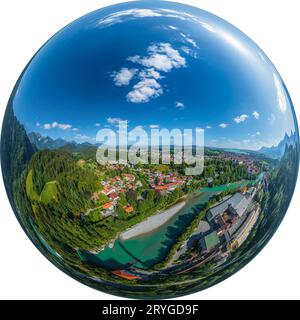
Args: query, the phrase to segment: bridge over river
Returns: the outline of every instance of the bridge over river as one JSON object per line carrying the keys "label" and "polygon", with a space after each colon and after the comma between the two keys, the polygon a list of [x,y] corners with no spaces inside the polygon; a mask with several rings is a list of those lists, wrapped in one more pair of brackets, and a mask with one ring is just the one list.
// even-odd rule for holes
{"label": "bridge over river", "polygon": [[100,252],[96,254],[86,251],[80,251],[79,255],[82,259],[104,267],[110,270],[123,269],[129,266],[133,266],[142,269],[146,270],[155,264],[161,262],[165,257],[176,240],[177,236],[181,234],[190,224],[194,220],[195,216],[207,202],[213,196],[223,191],[236,189],[237,188],[257,184],[263,177],[262,173],[257,180],[249,181],[245,180],[209,188],[202,188],[194,192],[185,200],[185,204],[168,220],[150,232],[143,233],[131,238],[122,239],[122,235],[115,241],[113,247],[107,246]]}

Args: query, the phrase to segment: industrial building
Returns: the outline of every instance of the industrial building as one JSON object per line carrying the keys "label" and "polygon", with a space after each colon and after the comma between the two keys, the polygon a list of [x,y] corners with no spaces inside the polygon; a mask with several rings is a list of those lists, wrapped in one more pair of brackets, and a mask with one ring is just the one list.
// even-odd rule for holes
{"label": "industrial building", "polygon": [[214,221],[217,217],[221,215],[228,210],[231,214],[235,215],[239,215],[237,216],[242,217],[247,208],[251,202],[252,201],[252,197],[248,195],[244,195],[238,192],[228,199],[217,205],[213,207],[208,211],[207,216],[208,221],[210,222]]}
{"label": "industrial building", "polygon": [[216,231],[214,231],[212,232],[203,238],[199,241],[199,251],[203,252],[201,253],[205,253],[209,252],[217,247],[220,243],[220,241],[219,236],[218,236]]}

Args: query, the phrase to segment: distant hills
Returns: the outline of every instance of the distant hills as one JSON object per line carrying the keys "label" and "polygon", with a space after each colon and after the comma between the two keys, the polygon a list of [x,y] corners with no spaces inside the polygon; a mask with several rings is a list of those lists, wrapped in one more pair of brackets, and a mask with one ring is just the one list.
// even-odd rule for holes
{"label": "distant hills", "polygon": [[280,159],[284,155],[286,148],[287,147],[291,145],[295,145],[297,141],[297,136],[296,132],[291,132],[291,134],[290,136],[286,133],[284,137],[279,143],[277,146],[267,147],[263,147],[259,150],[257,151],[259,152],[274,159]]}
{"label": "distant hills", "polygon": [[[51,149],[51,150],[60,148],[68,144],[70,144],[70,142],[67,141],[61,138],[55,139],[53,139],[48,136],[45,137],[43,136],[39,133],[35,132],[32,132],[28,134],[28,136],[32,144],[34,144],[39,150],[44,149]],[[75,142],[71,142],[71,143],[72,144],[76,144]]]}
{"label": "distant hills", "polygon": [[[48,136],[43,136],[39,133],[35,132],[32,132],[27,135],[30,141],[38,150],[49,149],[51,150],[60,149],[71,152],[78,152],[82,151],[86,149],[94,148],[99,146],[99,144],[92,144],[88,142],[78,143],[74,141],[68,141],[61,138],[55,139]],[[289,135],[285,134],[284,138],[280,141],[278,145],[270,147],[263,147],[255,152],[257,152],[274,159],[280,159],[284,155],[286,147],[291,145],[295,145],[297,141],[297,136],[296,132],[293,132]]]}
{"label": "distant hills", "polygon": [[32,144],[35,145],[38,150],[48,149],[52,150],[59,149],[64,149],[73,152],[79,151],[85,148],[90,147],[95,147],[98,146],[87,142],[82,143],[78,143],[74,141],[68,141],[61,138],[55,139],[50,138],[52,137],[47,136],[43,136],[39,133],[35,132],[30,132],[28,136]]}

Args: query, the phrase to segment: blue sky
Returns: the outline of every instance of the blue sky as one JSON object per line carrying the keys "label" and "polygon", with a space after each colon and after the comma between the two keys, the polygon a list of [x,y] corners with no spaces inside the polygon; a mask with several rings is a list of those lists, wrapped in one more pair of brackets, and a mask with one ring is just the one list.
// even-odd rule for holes
{"label": "blue sky", "polygon": [[141,125],[147,132],[152,128],[205,129],[205,144],[210,146],[251,149],[277,144],[285,134],[295,130],[292,108],[280,76],[264,54],[252,41],[228,23],[204,11],[178,4],[155,1],[122,4],[94,12],[77,20],[59,32],[38,52],[25,71],[14,99],[14,111],[29,132],[36,131],[54,138],[61,137],[70,140],[94,142],[97,131],[102,128],[114,128],[119,119],[128,120],[129,130]]}

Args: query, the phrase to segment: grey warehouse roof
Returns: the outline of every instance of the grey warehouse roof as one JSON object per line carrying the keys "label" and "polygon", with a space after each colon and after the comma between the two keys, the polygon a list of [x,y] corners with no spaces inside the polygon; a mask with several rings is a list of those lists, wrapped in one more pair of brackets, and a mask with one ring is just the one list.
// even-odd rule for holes
{"label": "grey warehouse roof", "polygon": [[229,205],[233,208],[236,213],[237,214],[241,217],[251,202],[251,198],[245,196],[240,193],[237,193],[229,199],[227,201]]}
{"label": "grey warehouse roof", "polygon": [[211,208],[208,213],[207,219],[211,221],[212,220],[219,215],[225,212],[229,207],[237,214],[241,217],[244,213],[251,202],[251,197],[247,197],[241,194],[242,193],[237,193],[232,196],[232,197],[216,206]]}

